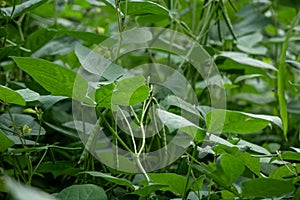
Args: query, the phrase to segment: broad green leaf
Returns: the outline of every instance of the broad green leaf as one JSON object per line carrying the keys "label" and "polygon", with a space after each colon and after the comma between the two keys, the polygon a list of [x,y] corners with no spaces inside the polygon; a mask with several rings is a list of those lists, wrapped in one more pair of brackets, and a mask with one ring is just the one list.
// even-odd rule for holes
{"label": "broad green leaf", "polygon": [[175,114],[172,113],[164,110],[158,109],[157,108],[157,112],[159,117],[163,124],[164,124],[168,127],[171,132],[174,130],[179,129],[186,127],[197,127],[196,125],[183,117],[179,115]]}
{"label": "broad green leaf", "polygon": [[263,46],[259,46],[258,43],[263,40],[263,36],[261,33],[257,32],[255,32],[255,33],[241,37],[238,38],[237,43],[237,48],[247,53],[252,54],[259,55],[263,55],[267,52],[267,48]]}
{"label": "broad green leaf", "polygon": [[[87,89],[88,85],[86,81],[80,76],[76,72],[55,64],[48,61],[36,58],[18,57],[12,57],[17,64],[17,65],[31,76],[33,77],[33,79],[54,95],[60,96],[64,96],[76,99],[81,100],[85,97],[85,93]],[[75,81],[75,79],[77,84],[76,93],[73,93],[73,89]]]}
{"label": "broad green leaf", "polygon": [[185,188],[186,181],[186,177],[172,173],[151,173],[149,174],[148,174],[152,183],[159,184],[168,185],[168,187],[161,188],[160,190],[164,191],[168,191],[172,192],[177,195],[183,195]]}
{"label": "broad green leaf", "polygon": [[194,191],[198,191],[202,190],[203,183],[205,179],[205,177],[206,176],[202,175],[201,176],[197,178],[193,183],[192,181],[190,188]]}
{"label": "broad green leaf", "polygon": [[15,53],[20,51],[20,47],[16,46],[5,46],[7,47],[0,48],[0,58],[1,60],[6,57],[13,53],[14,55]]}
{"label": "broad green leaf", "polygon": [[41,28],[39,29],[28,36],[25,42],[25,46],[26,48],[31,50],[32,54],[33,53],[42,47],[52,39],[54,38],[57,33],[57,31],[52,29],[47,29]]}
{"label": "broad green leaf", "polygon": [[125,71],[122,67],[114,63],[99,53],[100,52],[90,50],[90,49],[78,43],[77,43],[75,47],[75,53],[81,64],[83,68],[89,72],[94,74],[98,76],[102,76],[104,78],[109,81],[114,81],[118,78],[124,75]]}
{"label": "broad green leaf", "polygon": [[63,96],[57,96],[48,95],[44,96],[40,96],[39,100],[38,101],[42,104],[45,109],[48,109],[52,107],[53,105],[62,100],[67,99],[67,97]]}
{"label": "broad green leaf", "polygon": [[300,70],[300,62],[295,61],[291,60],[285,60],[285,63],[288,64],[298,70]]}
{"label": "broad green leaf", "polygon": [[51,55],[65,55],[69,53],[74,50],[75,46],[78,41],[78,40],[72,37],[67,36],[63,36],[61,37],[55,38],[50,41],[35,52],[31,55],[31,56],[36,58]]}
{"label": "broad green leaf", "polygon": [[136,190],[130,194],[134,194],[144,197],[142,196],[147,196],[153,192],[154,192],[163,188],[168,187],[168,185],[158,184],[152,184],[148,185],[140,189]]}
{"label": "broad green leaf", "polygon": [[300,188],[299,186],[296,192],[295,191],[294,199],[300,199]]}
{"label": "broad green leaf", "polygon": [[5,86],[1,85],[0,86],[0,100],[7,104],[15,104],[23,106],[27,105],[24,99],[20,94],[13,90]]}
{"label": "broad green leaf", "polygon": [[110,182],[115,183],[115,184],[124,186],[128,187],[133,190],[135,190],[136,186],[131,183],[131,182],[126,179],[122,178],[118,178],[110,175],[109,174],[105,174],[100,172],[92,171],[88,171],[80,173],[81,174],[83,173],[88,174],[94,177],[100,177]]}
{"label": "broad green leaf", "polygon": [[242,195],[248,198],[263,197],[272,197],[286,195],[294,191],[294,186],[291,181],[286,181],[268,178],[256,178],[258,179],[253,179],[242,183]]}
{"label": "broad green leaf", "polygon": [[[121,10],[125,13],[129,15],[138,15],[153,14],[158,15],[169,16],[169,13],[167,9],[157,3],[150,1],[133,0],[129,0],[129,1],[121,3]],[[127,12],[124,11],[126,11],[125,7],[127,4]]]}
{"label": "broad green leaf", "polygon": [[263,13],[265,8],[266,9],[269,5],[268,1],[264,1],[268,3],[265,4],[260,2],[254,3],[253,2],[245,4],[238,12],[238,16],[244,18],[244,19],[233,25],[235,30],[238,30],[237,34],[240,35],[244,35],[252,33],[262,29],[273,21],[269,18]]}
{"label": "broad green leaf", "polygon": [[236,195],[231,192],[227,190],[223,190],[221,191],[222,199],[229,199],[227,200],[231,199],[235,199],[235,197]]}
{"label": "broad green leaf", "polygon": [[11,147],[15,144],[12,140],[10,140],[0,129],[0,151],[2,152]]}
{"label": "broad green leaf", "polygon": [[[98,148],[96,147],[96,153],[95,151],[96,156],[100,161],[108,166],[115,166],[118,170],[128,172],[138,172],[139,170],[136,164],[133,162],[132,161],[131,156],[129,159],[127,156],[119,155],[116,156],[114,152],[109,149],[103,149],[103,146],[102,146]],[[99,141],[96,145],[103,145]],[[118,159],[118,166],[116,163],[116,159]],[[104,142],[105,144],[105,141]],[[103,151],[100,151],[101,150]]]}
{"label": "broad green leaf", "polygon": [[250,75],[246,75],[238,76],[234,81],[234,83],[239,83],[237,82],[243,81],[249,79],[258,78],[259,77],[263,77],[263,75],[259,74],[248,74]]}
{"label": "broad green leaf", "polygon": [[56,161],[54,162],[42,162],[39,166],[36,171],[39,173],[49,173],[53,174],[53,177],[56,178],[61,175],[70,175],[74,176],[80,172],[82,171],[82,169],[76,168],[74,166],[74,162],[72,161]]}
{"label": "broad green leaf", "polygon": [[276,101],[276,98],[271,96],[268,94],[264,94],[248,93],[239,93],[237,94],[232,96],[232,99],[241,99],[246,101],[249,102],[257,104],[262,105],[268,104],[273,102]]}
{"label": "broad green leaf", "polygon": [[[213,133],[215,132],[222,127],[222,131],[225,132],[235,133],[238,134],[242,134],[254,132],[264,129],[269,123],[269,121],[267,120],[256,117],[254,117],[255,115],[254,114],[248,115],[248,114],[236,111],[222,110],[213,110],[206,115],[206,122],[208,129],[209,132]],[[225,119],[224,123],[220,122],[222,120],[218,119],[218,116],[222,117],[225,112]],[[213,114],[213,119],[212,117]]]}
{"label": "broad green leaf", "polygon": [[224,182],[229,186],[241,175],[242,175],[245,169],[244,165],[238,159],[231,155],[226,153],[221,155],[220,162],[222,168],[224,172],[225,173],[220,176],[224,178]]}
{"label": "broad green leaf", "polygon": [[239,140],[237,144],[238,146],[242,148],[245,147],[249,148],[252,151],[262,154],[271,156],[271,154],[268,150],[263,147],[259,145],[254,144],[252,143],[239,138]]}
{"label": "broad green leaf", "polygon": [[300,161],[300,154],[296,152],[292,152],[288,151],[281,154],[282,158],[282,159],[287,160],[296,161]]}
{"label": "broad green leaf", "polygon": [[96,90],[95,97],[95,102],[97,103],[97,107],[100,108],[102,107],[111,109],[112,105],[112,101],[111,99],[113,94],[113,90],[114,90],[116,84],[114,83],[113,83],[106,85],[102,86],[98,89]]}
{"label": "broad green leaf", "polygon": [[227,58],[236,62],[242,64],[246,65],[263,69],[269,69],[274,71],[278,71],[275,67],[262,61],[251,58],[244,54],[233,52],[222,52],[219,56]]}
{"label": "broad green leaf", "polygon": [[107,200],[107,196],[103,188],[96,185],[90,184],[86,184],[82,185],[73,185],[68,187],[64,189],[59,193],[55,196],[61,200]]}
{"label": "broad green leaf", "polygon": [[260,174],[260,163],[259,158],[254,157],[249,154],[250,153],[244,152],[240,152],[238,148],[236,147],[230,147],[225,145],[219,144],[213,148],[216,153],[223,153],[223,152],[227,153],[231,155],[236,159],[238,160],[246,167],[258,176],[262,176]]}
{"label": "broad green leaf", "polygon": [[78,31],[68,30],[64,30],[59,32],[73,37],[81,40],[86,41],[90,43],[97,44],[108,38],[108,36],[102,34],[98,34],[90,32]]}
{"label": "broad green leaf", "polygon": [[299,178],[300,164],[294,164],[296,165],[290,164],[286,164],[284,165],[279,167],[270,173],[269,177],[271,178],[278,179],[293,180],[293,182],[295,182],[299,181]]}
{"label": "broad green leaf", "polygon": [[7,36],[7,32],[5,28],[4,27],[0,27],[0,38],[5,37]]}
{"label": "broad green leaf", "polygon": [[44,122],[44,124],[48,126],[50,128],[56,131],[58,131],[56,132],[64,135],[68,137],[74,138],[75,139],[79,139],[78,134],[75,133],[64,128],[62,128],[47,122]]}
{"label": "broad green leaf", "polygon": [[0,12],[2,13],[7,17],[12,19],[23,14],[24,13],[34,9],[35,8],[47,2],[47,0],[29,0],[31,1],[26,1],[20,4],[15,6],[14,8],[12,7],[0,8]]}
{"label": "broad green leaf", "polygon": [[104,2],[105,2],[109,5],[110,5],[114,8],[116,8],[115,1],[113,0],[104,0]]}
{"label": "broad green leaf", "polygon": [[9,193],[13,196],[15,200],[29,200],[27,199],[34,200],[59,200],[52,196],[36,188],[32,187],[19,183],[11,178],[7,176],[4,176],[4,181],[7,189]]}
{"label": "broad green leaf", "polygon": [[145,84],[145,79],[142,75],[138,75],[130,78],[126,78],[121,80],[116,83],[115,89],[112,96],[112,102],[113,104],[127,106],[137,104],[142,102],[147,99],[149,91],[149,89]]}
{"label": "broad green leaf", "polygon": [[167,106],[176,106],[197,116],[200,116],[200,114],[195,105],[193,105],[190,103],[185,101],[179,97],[173,95],[169,95],[163,102],[163,104]]}
{"label": "broad green leaf", "polygon": [[27,88],[26,89],[22,89],[15,91],[18,93],[23,97],[26,102],[34,101],[38,100],[40,96],[39,93],[37,93]]}

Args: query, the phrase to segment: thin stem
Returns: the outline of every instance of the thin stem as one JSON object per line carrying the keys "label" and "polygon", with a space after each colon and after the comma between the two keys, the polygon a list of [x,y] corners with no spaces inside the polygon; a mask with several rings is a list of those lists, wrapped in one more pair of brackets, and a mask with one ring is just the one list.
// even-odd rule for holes
{"label": "thin stem", "polygon": [[127,119],[127,118],[122,110],[123,109],[120,109],[119,105],[118,107],[120,112],[123,117],[128,128],[131,136],[132,141],[134,148],[134,153],[137,154],[137,150],[135,141],[134,134],[132,130],[131,126],[128,120]]}
{"label": "thin stem", "polygon": [[[138,153],[138,155],[139,157],[141,153],[145,147],[146,137],[145,128],[143,122],[149,106],[151,102],[151,98],[150,98],[147,103],[143,110],[140,122],[140,126],[142,134],[142,145]],[[145,106],[145,103],[144,104]]]}
{"label": "thin stem", "polygon": [[118,140],[125,149],[129,152],[133,154],[132,150],[131,150],[117,133],[111,126],[101,112],[99,114],[101,119],[102,119],[104,123],[110,131]]}
{"label": "thin stem", "polygon": [[[186,178],[185,188],[184,190],[183,197],[181,198],[186,199],[187,199],[187,194],[188,190],[189,180],[192,170],[193,159],[189,160],[191,161],[188,160],[189,164],[188,170]],[[192,157],[194,158],[196,156],[197,152],[197,145],[195,145],[195,147],[193,149]]]}
{"label": "thin stem", "polygon": [[24,147],[25,149],[26,145],[23,139],[22,133],[19,132],[13,117],[11,112],[9,106],[7,106],[7,111],[9,116],[12,123],[12,125],[19,138],[20,142],[21,142],[23,147]]}

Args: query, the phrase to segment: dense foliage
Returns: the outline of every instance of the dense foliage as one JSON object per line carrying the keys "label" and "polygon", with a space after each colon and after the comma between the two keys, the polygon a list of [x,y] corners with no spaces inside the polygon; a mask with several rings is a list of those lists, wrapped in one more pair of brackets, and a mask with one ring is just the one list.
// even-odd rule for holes
{"label": "dense foliage", "polygon": [[[300,100],[300,25],[300,4],[295,0],[152,0],[10,0],[0,1],[0,191],[0,199],[55,199],[68,200],[121,199],[300,199],[299,175],[300,167]],[[198,60],[203,68],[210,59],[210,67],[218,67],[206,77],[193,64],[192,59]],[[162,149],[160,157],[173,162],[165,164],[150,157],[144,159],[142,154]],[[188,40],[197,41],[197,51],[193,51],[194,46],[189,46]],[[144,76],[139,73],[138,66],[144,66]],[[184,151],[179,156],[175,156],[181,145]],[[126,151],[129,156],[121,155],[117,151]],[[156,132],[146,138],[145,132]],[[166,148],[171,143],[176,143],[176,147]],[[136,45],[147,44],[155,48]],[[144,64],[155,63],[154,67]],[[105,146],[108,140],[112,146]],[[130,155],[134,162],[129,161]],[[94,113],[90,120],[90,113]]]}

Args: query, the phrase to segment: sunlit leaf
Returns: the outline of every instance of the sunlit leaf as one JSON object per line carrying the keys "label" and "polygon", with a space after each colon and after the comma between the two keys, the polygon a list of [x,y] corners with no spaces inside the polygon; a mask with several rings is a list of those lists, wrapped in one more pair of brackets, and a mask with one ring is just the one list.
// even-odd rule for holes
{"label": "sunlit leaf", "polygon": [[[26,72],[33,77],[33,79],[54,95],[63,96],[82,100],[85,96],[86,91],[88,86],[86,81],[74,71],[68,69],[48,61],[36,58],[18,57],[13,57],[14,61],[16,62],[18,66]],[[73,89],[75,81],[78,82],[76,85],[81,88],[76,88],[77,93],[73,93]]]}
{"label": "sunlit leaf", "polygon": [[66,188],[59,193],[55,196],[61,200],[107,200],[107,196],[103,188],[99,186],[91,184],[85,184],[83,185],[73,185]]}
{"label": "sunlit leaf", "polygon": [[[236,111],[222,110],[213,110],[206,115],[206,119],[207,127],[209,127],[208,131],[212,133],[216,132],[216,131],[222,127],[222,131],[225,132],[235,133],[238,134],[242,134],[254,132],[264,129],[269,124],[268,120],[257,117],[254,116],[256,115],[249,115],[245,113]],[[220,120],[219,117],[223,117],[224,113],[225,115],[225,121]]]}
{"label": "sunlit leaf", "polygon": [[1,85],[0,86],[0,100],[7,104],[15,104],[19,105],[24,106],[26,103],[24,99],[20,94],[13,90],[5,86]]}

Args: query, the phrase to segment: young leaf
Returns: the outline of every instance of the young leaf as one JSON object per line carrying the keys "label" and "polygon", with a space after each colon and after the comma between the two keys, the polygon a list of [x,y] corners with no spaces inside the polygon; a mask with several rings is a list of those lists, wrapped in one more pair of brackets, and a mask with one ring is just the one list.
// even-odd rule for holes
{"label": "young leaf", "polygon": [[[85,97],[85,92],[87,91],[88,85],[86,81],[80,76],[76,72],[55,64],[48,61],[36,58],[20,57],[12,57],[18,66],[26,72],[33,77],[33,79],[54,95],[60,96],[64,96],[76,99],[81,100]],[[73,89],[75,81],[78,88],[76,88],[77,93],[73,93]]]}
{"label": "young leaf", "polygon": [[56,197],[62,200],[107,200],[107,196],[103,188],[96,185],[90,184],[86,184],[82,185],[73,185],[66,188],[59,193],[58,194]]}
{"label": "young leaf", "polygon": [[0,100],[7,104],[15,104],[23,106],[27,105],[24,99],[20,94],[13,90],[5,86],[1,85],[0,86]]}
{"label": "young leaf", "polygon": [[149,93],[149,89],[145,84],[145,79],[142,75],[138,75],[130,78],[123,79],[117,82],[115,89],[112,96],[112,102],[113,104],[127,106],[137,104],[147,99]]}

